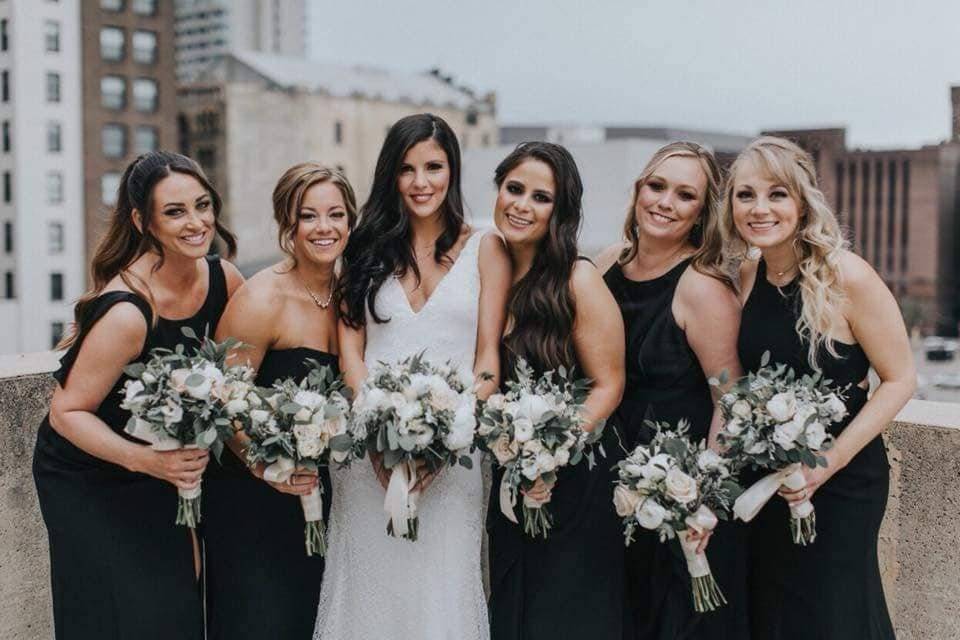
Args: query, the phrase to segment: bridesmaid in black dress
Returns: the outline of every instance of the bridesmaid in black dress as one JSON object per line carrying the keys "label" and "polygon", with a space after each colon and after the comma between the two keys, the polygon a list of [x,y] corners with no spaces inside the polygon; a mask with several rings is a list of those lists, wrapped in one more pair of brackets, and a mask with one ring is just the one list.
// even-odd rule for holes
{"label": "bridesmaid in black dress", "polygon": [[[603,269],[610,265],[604,277],[619,305],[626,329],[626,393],[615,415],[629,449],[649,442],[653,435],[644,420],[663,421],[675,427],[682,418],[689,422],[691,440],[713,439],[721,423],[707,379],[725,372],[733,380],[741,374],[736,349],[740,307],[731,279],[723,269],[722,242],[717,215],[721,201],[721,173],[712,154],[693,142],[674,142],[657,151],[637,179],[624,230],[627,243],[612,246],[597,259]],[[742,525],[722,522],[710,538],[708,557],[713,573],[729,603],[715,611],[698,615],[693,608],[689,575],[679,543],[662,544],[655,531],[639,530],[627,551],[628,591],[632,614],[630,638],[737,640],[749,637],[746,604],[745,533]]]}
{"label": "bridesmaid in black dress", "polygon": [[[508,327],[503,342],[503,376],[513,376],[516,359],[523,356],[539,373],[562,365],[594,381],[585,406],[589,430],[613,412],[623,392],[623,326],[614,301],[596,268],[587,260],[577,259],[576,236],[581,218],[582,186],[574,160],[563,147],[547,143],[524,143],[498,165],[494,179],[499,188],[494,219],[507,244],[513,265],[513,280],[508,305]],[[501,513],[495,491],[491,495],[488,517],[491,593],[489,602],[492,640],[583,638],[621,640],[624,596],[623,546],[620,522],[610,501],[618,448],[612,424],[602,440],[607,453],[591,471],[585,462],[560,470],[555,488],[539,484],[529,493],[538,499],[551,498],[549,505],[555,523],[547,539],[529,537]],[[498,486],[500,474],[495,474],[493,486]]]}
{"label": "bridesmaid in black dress", "polygon": [[[814,165],[809,155],[791,142],[769,136],[754,141],[733,164],[722,219],[732,250],[759,259],[744,261],[741,271],[743,310],[739,344],[740,357],[745,370],[758,369],[763,352],[771,351],[771,362],[785,362],[800,374],[818,371],[845,391],[849,417],[830,429],[838,439],[826,455],[828,467],[803,468],[808,484],[797,491],[780,490],[784,500],[773,498],[750,524],[750,608],[753,637],[774,640],[813,638],[825,640],[893,640],[894,634],[886,607],[877,559],[877,539],[888,495],[889,469],[881,432],[912,395],[916,377],[910,346],[897,304],[883,282],[866,262],[847,250],[835,218],[817,187]],[[805,547],[793,543],[788,530],[788,505],[811,497],[817,515],[817,541]],[[868,400],[867,373],[872,366],[881,382]]]}
{"label": "bridesmaid in black dress", "polygon": [[[247,439],[240,433],[224,452],[222,468],[210,465],[203,492],[208,639],[231,640],[242,638],[282,638],[286,640],[311,640],[324,566],[323,557],[305,555],[304,516],[299,498],[322,482],[325,520],[329,512],[331,492],[328,469],[294,474],[288,484],[263,481],[263,464],[249,470],[243,460]],[[342,174],[314,163],[302,163],[289,168],[277,183],[273,197],[280,246],[288,258],[256,274],[241,287],[228,306],[217,333],[219,338],[235,337],[248,346],[235,354],[258,370],[256,383],[264,387],[288,376],[300,380],[308,374],[308,357],[337,370],[337,317],[334,296],[336,266],[357,216],[353,189]]]}
{"label": "bridesmaid in black dress", "polygon": [[117,206],[92,263],[94,288],[76,303],[76,326],[58,372],[50,412],[38,431],[33,467],[40,505],[49,536],[55,633],[58,638],[101,640],[203,638],[202,610],[190,529],[174,525],[178,488],[195,488],[208,461],[208,453],[195,450],[155,451],[123,432],[129,413],[119,408],[127,363],[145,361],[150,349],[188,342],[180,329],[190,326],[196,334],[213,333],[230,294],[243,280],[233,265],[207,255],[216,234],[221,235],[232,255],[236,241],[219,223],[220,199],[195,162],[183,156],[163,151],[141,155],[125,171],[119,189]]}

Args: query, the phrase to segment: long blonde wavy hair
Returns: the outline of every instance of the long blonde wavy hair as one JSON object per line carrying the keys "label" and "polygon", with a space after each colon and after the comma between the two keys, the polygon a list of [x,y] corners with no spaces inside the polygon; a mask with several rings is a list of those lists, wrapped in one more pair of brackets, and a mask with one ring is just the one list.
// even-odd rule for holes
{"label": "long blonde wavy hair", "polygon": [[640,190],[665,160],[674,157],[688,157],[698,161],[706,177],[706,190],[703,196],[703,204],[696,224],[690,234],[689,240],[696,249],[690,264],[699,272],[717,279],[734,289],[733,282],[724,264],[723,239],[719,222],[722,192],[722,173],[713,154],[697,143],[686,141],[670,142],[655,152],[635,181],[632,198],[625,217],[623,232],[625,240],[629,243],[620,254],[618,261],[622,264],[630,262],[639,252],[639,228],[636,222],[636,203]]}
{"label": "long blonde wavy hair", "polygon": [[745,164],[751,164],[773,182],[781,183],[799,205],[799,220],[792,244],[798,263],[802,309],[795,326],[798,335],[808,342],[808,360],[813,370],[819,370],[817,355],[823,346],[832,357],[838,357],[832,336],[839,330],[845,296],[840,279],[839,262],[841,251],[847,247],[837,220],[818,185],[814,162],[809,154],[791,141],[773,136],[764,136],[755,140],[740,153],[730,168],[721,217],[721,226],[728,256],[741,262],[745,257],[748,247],[736,227],[733,217],[733,200],[737,173]]}

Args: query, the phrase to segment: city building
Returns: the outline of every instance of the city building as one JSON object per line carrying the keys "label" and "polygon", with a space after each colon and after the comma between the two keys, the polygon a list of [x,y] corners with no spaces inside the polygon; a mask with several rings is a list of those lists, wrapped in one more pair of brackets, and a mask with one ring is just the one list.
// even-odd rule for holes
{"label": "city building", "polygon": [[463,149],[492,146],[497,138],[495,95],[480,96],[436,70],[424,73],[407,73],[376,68],[349,66],[254,52],[235,52],[218,60],[191,84],[180,86],[178,124],[182,151],[194,157],[208,172],[224,199],[225,221],[239,240],[238,265],[247,273],[279,256],[272,214],[271,194],[278,178],[290,165],[311,159],[343,170],[352,183],[361,204],[369,192],[376,161],[387,130],[400,118],[413,113],[432,112],[444,118],[456,131]]}
{"label": "city building", "polygon": [[182,81],[189,81],[205,68],[225,54],[237,51],[256,51],[294,57],[306,57],[306,0],[176,0],[175,15],[177,76]]}
{"label": "city building", "polygon": [[86,257],[89,262],[104,230],[115,201],[122,173],[127,165],[140,154],[159,149],[176,149],[176,84],[173,48],[173,8],[171,3],[158,0],[92,0],[81,2],[84,164],[83,171],[85,202],[85,237]]}
{"label": "city building", "polygon": [[34,0],[8,0],[0,3],[0,228],[0,271],[3,281],[0,287],[0,354],[46,350],[59,340],[72,317],[72,300],[84,291],[84,231],[81,57],[80,1],[38,2]]}

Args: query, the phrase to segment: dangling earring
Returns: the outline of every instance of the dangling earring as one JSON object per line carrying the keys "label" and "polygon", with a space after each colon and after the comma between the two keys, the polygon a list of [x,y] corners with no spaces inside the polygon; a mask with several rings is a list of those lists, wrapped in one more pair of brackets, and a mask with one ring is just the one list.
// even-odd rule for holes
{"label": "dangling earring", "polygon": [[757,261],[762,257],[762,252],[760,248],[756,246],[750,246],[746,252],[746,258],[751,261]]}

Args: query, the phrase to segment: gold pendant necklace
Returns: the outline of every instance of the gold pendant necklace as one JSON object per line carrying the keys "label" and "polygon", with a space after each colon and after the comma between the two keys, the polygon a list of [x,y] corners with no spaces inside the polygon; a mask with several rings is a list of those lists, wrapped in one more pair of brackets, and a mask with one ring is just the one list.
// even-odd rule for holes
{"label": "gold pendant necklace", "polygon": [[331,279],[329,295],[327,297],[325,301],[311,291],[304,281],[298,276],[297,277],[303,287],[319,309],[327,310],[332,300],[334,293],[334,287]]}

